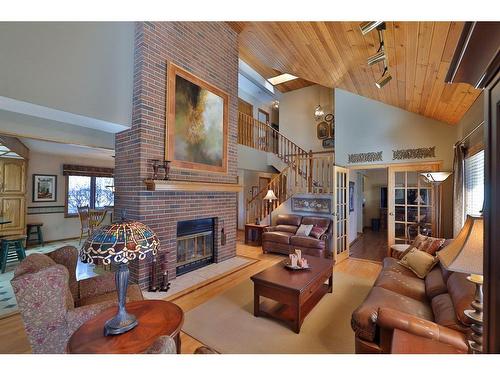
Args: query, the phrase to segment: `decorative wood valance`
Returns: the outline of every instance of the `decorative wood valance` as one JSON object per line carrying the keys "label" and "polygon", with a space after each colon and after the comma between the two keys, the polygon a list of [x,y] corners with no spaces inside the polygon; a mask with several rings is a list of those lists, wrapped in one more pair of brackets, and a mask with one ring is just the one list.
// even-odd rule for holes
{"label": "decorative wood valance", "polygon": [[114,169],[112,168],[87,166],[75,165],[63,164],[63,175],[66,176],[70,175],[77,176],[105,177],[114,177]]}

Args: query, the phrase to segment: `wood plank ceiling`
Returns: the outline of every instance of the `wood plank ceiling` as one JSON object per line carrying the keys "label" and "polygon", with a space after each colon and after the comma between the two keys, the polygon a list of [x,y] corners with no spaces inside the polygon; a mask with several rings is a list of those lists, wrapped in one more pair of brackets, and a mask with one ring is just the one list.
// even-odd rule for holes
{"label": "wood plank ceiling", "polygon": [[267,79],[281,73],[288,73],[298,76],[302,80],[276,86],[280,91],[284,92],[300,88],[315,83],[328,87],[345,89],[353,93],[451,124],[456,124],[470,107],[481,92],[466,84],[446,84],[444,80],[464,24],[463,22],[392,22],[386,22],[387,28],[384,35],[386,52],[389,59],[389,71],[393,78],[383,89],[376,89],[375,83],[382,74],[382,63],[369,67],[366,62],[367,58],[377,51],[379,44],[376,30],[363,36],[359,28],[359,22],[231,22],[230,24],[239,34],[239,50],[241,58]]}

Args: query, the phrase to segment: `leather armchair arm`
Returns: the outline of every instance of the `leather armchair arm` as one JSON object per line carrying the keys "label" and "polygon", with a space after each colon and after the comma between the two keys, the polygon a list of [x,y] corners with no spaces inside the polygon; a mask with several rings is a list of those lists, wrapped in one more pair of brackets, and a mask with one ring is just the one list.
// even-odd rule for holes
{"label": "leather armchair arm", "polygon": [[264,228],[264,232],[271,232],[276,231],[276,227],[274,226],[269,226]]}
{"label": "leather armchair arm", "polygon": [[111,272],[105,272],[107,273],[90,278],[79,281],[79,297],[80,299],[112,292],[116,290],[115,278],[115,274]]}
{"label": "leather armchair arm", "polygon": [[389,353],[392,339],[392,331],[396,328],[410,333],[414,335],[432,339],[450,345],[466,352],[468,351],[465,334],[455,330],[448,328],[427,320],[389,308],[381,308],[378,310],[377,323],[381,330],[381,340],[380,345],[385,353]]}

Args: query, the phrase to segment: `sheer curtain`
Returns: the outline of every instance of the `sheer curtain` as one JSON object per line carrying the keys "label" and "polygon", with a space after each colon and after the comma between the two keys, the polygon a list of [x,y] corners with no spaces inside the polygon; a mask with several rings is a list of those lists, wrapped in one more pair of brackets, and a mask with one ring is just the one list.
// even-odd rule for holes
{"label": "sheer curtain", "polygon": [[465,148],[463,145],[457,145],[454,150],[453,180],[453,236],[456,237],[462,227],[464,223],[464,170]]}

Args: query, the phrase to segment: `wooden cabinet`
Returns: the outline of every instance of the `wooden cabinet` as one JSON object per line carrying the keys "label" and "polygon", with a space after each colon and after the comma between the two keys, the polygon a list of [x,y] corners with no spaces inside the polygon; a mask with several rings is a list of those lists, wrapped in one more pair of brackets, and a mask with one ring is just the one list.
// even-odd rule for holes
{"label": "wooden cabinet", "polygon": [[5,196],[0,198],[0,208],[1,212],[0,216],[9,220],[11,223],[0,225],[0,235],[6,235],[19,234],[24,233],[26,220],[25,219],[26,215],[25,200],[25,196]]}
{"label": "wooden cabinet", "polygon": [[7,219],[12,222],[6,224],[0,225],[0,236],[21,234],[25,233],[26,221],[26,161],[18,159],[0,158],[0,216]]}
{"label": "wooden cabinet", "polygon": [[0,194],[2,195],[6,194],[10,195],[14,195],[25,194],[26,190],[26,180],[25,161],[17,159],[9,159],[5,158],[0,160]]}

